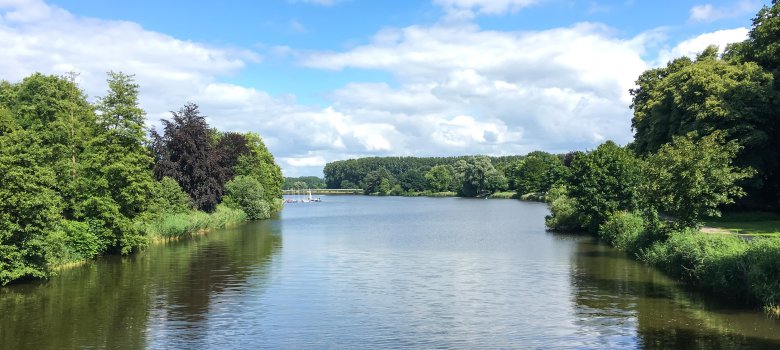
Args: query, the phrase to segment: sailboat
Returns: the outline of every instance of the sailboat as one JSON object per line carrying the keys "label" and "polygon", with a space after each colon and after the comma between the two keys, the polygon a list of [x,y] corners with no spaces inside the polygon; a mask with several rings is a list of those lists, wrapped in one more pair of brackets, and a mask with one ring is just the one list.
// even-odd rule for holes
{"label": "sailboat", "polygon": [[321,202],[321,198],[317,197],[318,198],[314,198],[312,195],[311,189],[309,189],[308,192],[308,197],[306,201],[309,202]]}

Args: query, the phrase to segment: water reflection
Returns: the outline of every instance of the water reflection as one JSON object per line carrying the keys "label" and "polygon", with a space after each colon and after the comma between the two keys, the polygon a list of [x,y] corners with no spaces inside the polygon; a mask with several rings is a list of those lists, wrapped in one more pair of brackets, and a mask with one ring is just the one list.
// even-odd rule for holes
{"label": "water reflection", "polygon": [[780,348],[779,324],[756,311],[726,309],[687,291],[662,274],[586,237],[547,233],[542,222],[547,209],[543,204],[504,201],[416,198],[382,198],[359,196],[330,198],[313,206],[298,205],[285,208],[283,219],[254,223],[191,240],[152,248],[134,257],[108,259],[66,272],[48,282],[23,284],[0,290],[0,349],[103,348],[161,348],[165,349],[238,348],[540,348]]}
{"label": "water reflection", "polygon": [[224,301],[238,302],[242,293],[262,294],[267,280],[269,262],[281,248],[282,240],[277,223],[263,222],[251,224],[186,241],[151,248],[140,254],[125,258],[109,257],[85,266],[63,271],[57,277],[45,282],[25,283],[0,289],[0,349],[114,348],[183,347],[220,341],[210,337],[212,330],[221,328],[220,324],[234,318],[224,312],[237,309]]}
{"label": "water reflection", "polygon": [[596,335],[597,343],[592,345],[600,347],[627,347],[634,343],[636,347],[667,349],[705,349],[728,348],[760,349],[780,347],[778,322],[769,319],[760,313],[743,310],[727,309],[711,300],[703,299],[699,294],[689,291],[657,271],[627,258],[621,253],[589,239],[583,239],[577,245],[572,257],[571,272],[572,295],[576,305],[575,310],[578,324],[584,333]]}

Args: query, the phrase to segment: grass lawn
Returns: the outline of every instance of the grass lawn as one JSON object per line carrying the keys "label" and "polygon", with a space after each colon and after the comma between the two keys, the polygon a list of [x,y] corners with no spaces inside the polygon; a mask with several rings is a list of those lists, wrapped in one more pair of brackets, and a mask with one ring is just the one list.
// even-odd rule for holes
{"label": "grass lawn", "polygon": [[736,233],[751,236],[769,236],[780,237],[780,214],[764,212],[740,212],[738,213],[724,213],[722,217],[718,218],[709,218],[705,220],[705,227],[712,228],[723,232]]}

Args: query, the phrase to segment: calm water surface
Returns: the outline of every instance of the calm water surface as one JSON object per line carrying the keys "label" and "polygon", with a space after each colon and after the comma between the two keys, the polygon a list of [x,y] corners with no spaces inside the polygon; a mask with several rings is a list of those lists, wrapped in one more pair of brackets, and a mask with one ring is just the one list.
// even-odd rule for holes
{"label": "calm water surface", "polygon": [[0,290],[0,349],[35,349],[150,348],[154,349],[359,348],[672,348],[689,349],[736,348],[780,348],[780,323],[756,311],[724,308],[687,291],[663,275],[587,238],[549,233],[543,227],[546,205],[508,200],[475,200],[448,198],[385,198],[354,196],[328,196],[322,203],[289,204],[278,219],[248,224],[182,242],[152,247],[134,257],[108,258],[66,271],[46,282],[18,284]]}

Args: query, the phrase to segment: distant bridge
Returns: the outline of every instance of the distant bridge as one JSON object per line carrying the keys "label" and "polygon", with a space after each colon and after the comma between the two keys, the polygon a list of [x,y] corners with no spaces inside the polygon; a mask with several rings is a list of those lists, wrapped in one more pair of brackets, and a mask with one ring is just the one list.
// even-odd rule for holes
{"label": "distant bridge", "polygon": [[[345,194],[363,194],[363,189],[310,189],[311,193],[316,195]],[[288,195],[293,195],[297,194],[299,195],[304,194],[308,194],[309,189],[302,190],[283,190],[283,194]]]}

